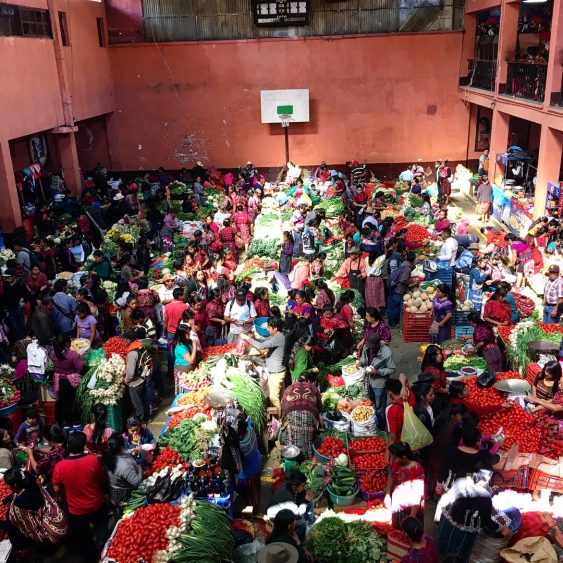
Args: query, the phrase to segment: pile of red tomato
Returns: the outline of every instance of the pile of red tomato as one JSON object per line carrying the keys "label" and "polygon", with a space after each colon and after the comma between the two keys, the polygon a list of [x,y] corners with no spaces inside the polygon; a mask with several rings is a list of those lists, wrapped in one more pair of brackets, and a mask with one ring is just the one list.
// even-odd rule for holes
{"label": "pile of red tomato", "polygon": [[158,551],[167,549],[168,543],[166,535],[169,528],[180,524],[180,507],[167,504],[153,504],[148,506],[137,509],[132,516],[121,521],[108,551],[108,557],[114,559],[119,563],[135,563],[141,561],[152,562],[154,554]]}
{"label": "pile of red tomato", "polygon": [[377,437],[368,437],[357,440],[350,440],[349,445],[350,450],[358,454],[368,452],[379,452],[383,451],[386,447],[386,442],[384,439]]}
{"label": "pile of red tomato", "polygon": [[507,326],[498,326],[497,328],[497,332],[500,337],[506,342],[508,342],[515,325],[511,325]]}
{"label": "pile of red tomato", "polygon": [[327,436],[323,441],[321,445],[317,448],[317,452],[323,456],[329,458],[334,458],[341,454],[346,454],[347,452],[346,447],[341,439],[331,436]]}
{"label": "pile of red tomato", "polygon": [[154,460],[150,467],[150,474],[158,472],[163,469],[170,467],[174,467],[178,465],[184,465],[185,463],[182,457],[179,455],[177,451],[172,449],[168,445],[163,449],[161,450]]}
{"label": "pile of red tomato", "polygon": [[368,492],[378,492],[385,491],[387,484],[387,474],[383,471],[369,471],[359,476],[358,480],[360,484],[361,490]]}
{"label": "pile of red tomato", "polygon": [[[468,392],[468,396],[464,401],[469,410],[481,415],[485,415],[493,412],[501,408],[506,402],[504,395],[493,387],[483,388],[477,385],[477,376],[464,380]],[[497,380],[503,380],[516,378],[520,379],[519,375],[513,372],[497,372]]]}
{"label": "pile of red tomato", "polygon": [[512,403],[511,405],[481,418],[479,428],[483,434],[494,434],[498,431],[499,427],[503,427],[503,432],[505,435],[505,439],[500,448],[507,450],[513,446],[511,445],[517,444],[520,452],[525,453],[536,453],[540,451],[544,433],[538,422],[538,417],[526,412],[518,403]]}
{"label": "pile of red tomato", "polygon": [[558,333],[563,334],[563,327],[560,326],[556,324],[546,324],[542,322],[538,322],[538,326],[544,330],[544,332],[549,333]]}
{"label": "pile of red tomato", "polygon": [[107,358],[110,358],[112,354],[116,354],[120,355],[125,362],[127,361],[127,353],[128,347],[125,341],[120,337],[110,337],[102,346]]}
{"label": "pile of red tomato", "polygon": [[231,353],[235,350],[237,344],[228,344],[224,345],[216,346],[211,346],[204,349],[202,353],[202,360],[205,361],[212,356],[220,356]]}
{"label": "pile of red tomato", "polygon": [[421,244],[427,240],[435,238],[434,236],[430,234],[426,228],[421,225],[415,224],[411,224],[407,226],[406,240],[412,243]]}
{"label": "pile of red tomato", "polygon": [[385,452],[381,452],[379,453],[370,453],[359,455],[352,455],[351,461],[355,468],[356,469],[383,469],[387,466],[385,459]]}
{"label": "pile of red tomato", "polygon": [[194,406],[184,410],[174,413],[171,418],[168,424],[168,429],[172,429],[179,425],[181,421],[186,419],[190,420],[199,414],[203,414],[210,418],[211,412],[211,406],[202,407],[198,406]]}

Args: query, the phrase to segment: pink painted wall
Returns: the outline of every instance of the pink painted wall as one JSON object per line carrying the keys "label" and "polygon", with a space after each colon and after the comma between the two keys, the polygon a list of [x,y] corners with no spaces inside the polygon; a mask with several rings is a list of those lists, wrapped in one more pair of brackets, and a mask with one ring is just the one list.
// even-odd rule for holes
{"label": "pink painted wall", "polygon": [[11,139],[52,128],[63,122],[60,92],[52,40],[12,37],[0,37],[0,58],[3,78],[0,82],[0,97],[3,109],[0,125],[0,138]]}
{"label": "pink painted wall", "polygon": [[115,169],[132,170],[158,167],[179,168],[199,160],[229,168],[251,159],[259,166],[277,166],[284,161],[284,140],[281,127],[260,123],[260,89],[309,88],[311,99],[311,123],[292,125],[290,129],[290,156],[297,162],[310,164],[324,159],[335,164],[356,158],[382,163],[432,160],[439,157],[465,161],[469,112],[456,94],[462,33],[437,33],[432,34],[403,34],[342,38],[309,38],[305,40],[276,40],[119,46],[112,47],[111,54],[117,110],[110,119],[110,148]]}
{"label": "pink painted wall", "polygon": [[66,12],[70,38],[70,46],[63,48],[66,69],[69,87],[72,97],[73,116],[77,121],[112,111],[114,106],[113,93],[113,86],[110,63],[109,48],[99,47],[96,18],[103,17],[105,23],[105,14],[103,2],[77,0],[79,1],[55,0],[56,10]]}

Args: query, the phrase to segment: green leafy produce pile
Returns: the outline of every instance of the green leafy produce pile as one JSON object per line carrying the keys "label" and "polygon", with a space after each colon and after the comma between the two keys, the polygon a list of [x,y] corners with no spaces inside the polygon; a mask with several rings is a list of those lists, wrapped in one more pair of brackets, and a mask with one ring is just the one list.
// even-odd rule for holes
{"label": "green leafy produce pile", "polygon": [[278,294],[273,293],[269,293],[269,300],[270,306],[277,306],[281,308],[285,307],[287,303],[287,297],[282,296]]}
{"label": "green leafy produce pile", "polygon": [[262,257],[266,257],[272,259],[277,260],[279,256],[279,250],[280,244],[278,240],[253,238],[247,250],[247,258],[251,258],[255,256]]}
{"label": "green leafy produce pile", "polygon": [[378,534],[370,523],[359,520],[347,523],[336,516],[326,516],[314,525],[307,540],[307,548],[312,554],[318,563],[330,563],[337,561],[344,563],[353,563],[378,562],[386,554],[386,539]]}
{"label": "green leafy produce pile", "polygon": [[235,280],[238,282],[243,281],[252,277],[254,274],[259,273],[262,271],[259,267],[253,264],[247,268],[246,268],[240,272],[240,273],[235,276]]}
{"label": "green leafy produce pile", "polygon": [[559,333],[546,333],[540,326],[534,325],[527,329],[518,332],[516,339],[516,345],[508,347],[506,351],[508,358],[514,366],[526,366],[533,361],[533,357],[527,345],[533,341],[545,341],[559,344],[563,336]]}
{"label": "green leafy produce pile", "polygon": [[316,207],[316,209],[325,209],[327,218],[331,218],[338,217],[344,214],[345,210],[345,205],[343,199],[340,197],[328,197],[320,202]]}
{"label": "green leafy produce pile", "polygon": [[206,420],[206,416],[197,416],[192,419],[186,419],[181,421],[176,427],[167,430],[160,438],[158,444],[162,449],[168,445],[175,450],[186,460],[192,461],[203,457],[203,453],[207,451],[208,443],[208,437],[206,433],[200,430],[202,423]]}
{"label": "green leafy produce pile", "polygon": [[318,496],[324,491],[326,487],[325,475],[326,471],[324,466],[313,460],[302,462],[298,469],[304,474],[307,480],[306,483],[306,488],[312,491],[315,498]]}
{"label": "green leafy produce pile", "polygon": [[464,367],[472,367],[478,369],[486,369],[487,365],[485,360],[480,357],[474,356],[467,357],[463,355],[456,354],[448,357],[445,361],[444,364],[445,369],[455,371],[457,371]]}

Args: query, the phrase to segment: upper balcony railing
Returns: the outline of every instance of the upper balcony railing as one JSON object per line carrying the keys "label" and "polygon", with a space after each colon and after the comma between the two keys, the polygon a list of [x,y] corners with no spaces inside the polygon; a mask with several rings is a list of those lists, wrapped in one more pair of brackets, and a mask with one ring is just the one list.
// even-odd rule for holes
{"label": "upper balcony railing", "polygon": [[467,76],[460,79],[460,85],[486,90],[492,92],[495,88],[496,70],[497,60],[473,59],[469,59],[469,67]]}
{"label": "upper balcony railing", "polygon": [[547,72],[547,64],[516,62],[508,62],[508,68],[505,94],[512,96],[538,102],[544,102]]}

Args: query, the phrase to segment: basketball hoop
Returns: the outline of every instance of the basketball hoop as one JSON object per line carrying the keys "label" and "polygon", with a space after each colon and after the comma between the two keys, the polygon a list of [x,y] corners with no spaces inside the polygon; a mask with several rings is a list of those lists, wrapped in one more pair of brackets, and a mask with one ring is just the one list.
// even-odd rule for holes
{"label": "basketball hoop", "polygon": [[292,114],[287,114],[283,113],[285,114],[278,114],[279,120],[280,118],[281,125],[283,128],[287,128],[292,118]]}

